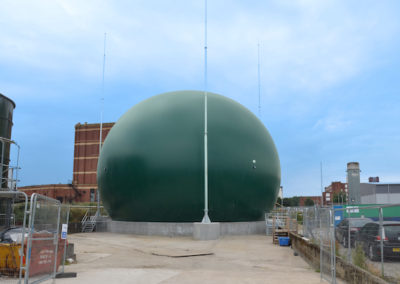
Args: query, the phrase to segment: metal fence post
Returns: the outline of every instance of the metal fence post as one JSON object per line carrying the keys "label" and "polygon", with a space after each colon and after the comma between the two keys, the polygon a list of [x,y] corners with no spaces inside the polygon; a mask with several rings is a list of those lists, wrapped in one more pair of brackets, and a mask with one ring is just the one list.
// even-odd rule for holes
{"label": "metal fence post", "polygon": [[33,225],[34,220],[34,216],[36,205],[36,199],[37,195],[35,192],[31,197],[30,209],[29,211],[30,217],[29,215],[28,235],[27,250],[26,254],[25,275],[24,284],[28,284],[29,278],[29,274],[31,257],[32,237],[33,228],[34,224]]}
{"label": "metal fence post", "polygon": [[381,275],[383,278],[384,274],[384,259],[383,242],[383,229],[384,231],[383,224],[383,209],[381,206],[379,209],[379,223],[380,239],[380,243],[381,261]]}
{"label": "metal fence post", "polygon": [[348,220],[348,245],[347,243],[348,247],[347,254],[348,262],[352,263],[351,254],[351,244],[350,239],[351,241],[351,235],[350,231],[351,229],[350,224],[351,212],[351,208],[348,208],[347,206]]}
{"label": "metal fence post", "polygon": [[54,243],[55,241],[55,250],[54,257],[55,259],[54,264],[53,279],[53,283],[55,283],[55,281],[57,270],[58,251],[58,246],[59,240],[58,242],[59,234],[60,217],[61,209],[61,205],[58,201],[58,204],[56,203],[58,207],[57,228],[56,233],[54,239],[55,237]]}
{"label": "metal fence post", "polygon": [[22,270],[26,268],[24,267],[23,269],[23,258],[25,241],[25,237],[26,221],[26,214],[28,213],[27,208],[28,202],[28,198],[25,192],[22,193],[25,199],[24,213],[23,220],[22,234],[21,241],[20,262],[19,279],[18,283],[20,284],[22,279]]}
{"label": "metal fence post", "polygon": [[[62,266],[62,273],[64,273],[65,264],[67,249],[67,239],[65,239],[64,244],[64,250]],[[70,207],[69,206],[67,210],[66,223],[68,227],[69,219]],[[67,230],[67,234],[68,236],[68,232]]]}
{"label": "metal fence post", "polygon": [[[322,281],[323,277],[323,244],[322,227],[322,219],[323,218],[319,218],[319,222],[320,224],[319,228],[320,244],[320,278]],[[319,216],[321,217],[321,215]]]}
{"label": "metal fence post", "polygon": [[330,214],[330,227],[331,251],[331,271],[332,283],[335,284],[336,284],[336,260],[335,233],[335,219],[334,221],[335,212],[333,208],[332,208],[329,210]]}

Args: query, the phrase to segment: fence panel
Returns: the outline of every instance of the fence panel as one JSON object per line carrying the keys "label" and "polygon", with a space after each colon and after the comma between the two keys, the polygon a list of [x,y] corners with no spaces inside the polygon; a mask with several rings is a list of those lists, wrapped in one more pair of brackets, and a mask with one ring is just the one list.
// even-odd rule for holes
{"label": "fence panel", "polygon": [[334,260],[334,242],[333,238],[334,230],[332,214],[332,210],[329,208],[320,208],[317,210],[318,214],[318,218],[320,222],[319,234],[320,244],[320,268],[321,278],[326,280],[331,283],[335,283],[334,268],[335,261]]}
{"label": "fence panel", "polygon": [[56,272],[62,260],[65,240],[61,239],[59,235],[61,207],[60,201],[37,194],[33,194],[31,197],[30,209],[31,215],[29,221],[29,230],[27,246],[27,265],[25,275],[25,283],[38,283],[50,279],[55,278]]}
{"label": "fence panel", "polygon": [[395,282],[400,283],[400,206],[394,206],[390,207],[380,208],[380,220],[379,218],[380,226],[380,247],[379,249],[382,256],[381,260],[381,273],[385,278],[391,282]]}
{"label": "fence panel", "polygon": [[[301,224],[299,232],[311,242],[320,245],[320,266],[321,278],[331,283],[336,283],[336,262],[338,257],[373,274],[386,280],[390,283],[400,283],[400,204],[386,204],[384,205],[337,205],[330,208],[309,207],[305,208],[287,208],[288,216],[292,219],[296,218],[300,225]],[[341,270],[341,277],[345,276]]]}
{"label": "fence panel", "polygon": [[335,219],[340,220],[336,225],[336,231],[335,238],[337,245],[337,256],[379,277],[381,277],[391,283],[400,283],[400,274],[399,270],[400,264],[400,206],[397,204],[387,204],[383,205],[346,205],[341,208],[334,208]]}
{"label": "fence panel", "polygon": [[24,265],[24,253],[26,250],[26,237],[27,233],[26,220],[26,214],[28,206],[28,199],[25,193],[14,191],[0,191],[0,282],[6,284],[19,283],[23,275],[22,268]]}
{"label": "fence panel", "polygon": [[392,205],[358,205],[356,206],[347,206],[343,212],[344,219],[337,226],[336,241],[340,243],[337,252],[338,256],[343,258],[357,266],[368,271],[376,276],[384,278],[390,282],[400,283],[400,274],[399,270],[400,264],[400,206]]}
{"label": "fence panel", "polygon": [[308,208],[304,208],[303,219],[303,232],[304,236],[308,238],[313,242],[317,243],[320,239],[319,234],[320,225],[319,214],[319,208],[315,207],[306,207]]}
{"label": "fence panel", "polygon": [[61,260],[61,266],[58,271],[57,274],[62,273],[64,273],[67,249],[67,241],[68,227],[69,221],[70,207],[68,206],[61,206],[60,213],[59,232],[60,236],[60,240],[63,242],[60,245],[64,246],[61,249],[62,253]]}

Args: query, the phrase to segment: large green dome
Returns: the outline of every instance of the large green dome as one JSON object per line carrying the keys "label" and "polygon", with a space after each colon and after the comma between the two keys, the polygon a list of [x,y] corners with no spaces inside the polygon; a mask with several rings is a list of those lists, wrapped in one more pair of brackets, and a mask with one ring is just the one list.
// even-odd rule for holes
{"label": "large green dome", "polygon": [[[204,204],[204,92],[196,91],[179,91],[157,95],[134,106],[123,115],[113,127],[106,138],[99,158],[98,169],[98,183],[103,203],[113,220],[126,221],[167,222],[190,222],[202,220]],[[280,182],[280,166],[278,154],[271,136],[260,120],[242,105],[226,97],[208,92],[208,136],[209,182],[209,216],[212,221],[229,222],[262,220],[265,212],[272,208],[276,200]]]}

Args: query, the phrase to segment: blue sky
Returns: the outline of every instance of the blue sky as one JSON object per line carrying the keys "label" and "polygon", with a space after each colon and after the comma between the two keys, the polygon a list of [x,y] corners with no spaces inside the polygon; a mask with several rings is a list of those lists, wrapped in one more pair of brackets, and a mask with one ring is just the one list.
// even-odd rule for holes
{"label": "blue sky", "polygon": [[[399,96],[400,38],[400,1],[323,1],[299,0],[243,1],[215,0],[208,3],[209,90],[235,99],[256,114],[258,105],[257,84],[257,41],[261,46],[261,66],[262,120],[272,135],[280,155],[284,192],[285,196],[302,195],[316,195],[320,193],[320,164],[322,160],[324,187],[332,181],[345,181],[346,162],[360,161],[362,182],[370,176],[379,176],[382,182],[400,182],[400,100]],[[107,32],[104,121],[115,121],[133,105],[153,95],[174,90],[203,88],[203,1],[142,1],[44,1],[0,0],[0,92],[14,100],[17,106],[14,113],[13,139],[21,145],[20,171],[21,185],[65,183],[72,179],[74,125],[79,122],[99,123],[103,50],[103,33]]]}

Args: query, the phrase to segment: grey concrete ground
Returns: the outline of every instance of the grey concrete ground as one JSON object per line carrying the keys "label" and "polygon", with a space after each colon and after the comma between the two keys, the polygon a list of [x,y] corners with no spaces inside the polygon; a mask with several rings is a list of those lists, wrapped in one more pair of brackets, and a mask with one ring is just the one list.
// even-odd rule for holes
{"label": "grey concrete ground", "polygon": [[66,271],[77,272],[79,277],[72,279],[57,279],[57,284],[72,283],[76,284],[85,283],[185,283],[308,283],[320,283],[320,274],[316,272],[298,256],[294,256],[291,248],[273,245],[270,237],[260,235],[236,236],[224,236],[215,241],[196,241],[189,237],[168,237],[144,236],[104,233],[70,234],[69,241],[74,243],[77,256],[78,263],[66,266]]}

